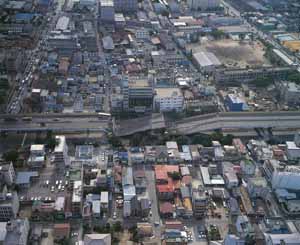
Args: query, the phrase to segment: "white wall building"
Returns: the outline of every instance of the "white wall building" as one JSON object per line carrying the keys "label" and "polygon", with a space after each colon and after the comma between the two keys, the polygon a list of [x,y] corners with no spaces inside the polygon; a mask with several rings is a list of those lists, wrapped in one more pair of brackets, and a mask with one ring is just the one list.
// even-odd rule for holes
{"label": "white wall building", "polygon": [[54,151],[54,162],[58,165],[62,165],[69,166],[70,164],[70,160],[68,154],[68,147],[67,145],[65,136],[56,136],[55,138],[58,143],[55,148]]}
{"label": "white wall building", "polygon": [[96,245],[94,244],[101,245],[111,245],[111,234],[85,234],[84,239],[84,245]]}
{"label": "white wall building", "polygon": [[10,186],[11,185],[14,183],[15,183],[16,177],[15,171],[12,163],[11,163],[9,164],[8,164],[0,166],[0,177],[4,178],[5,183]]}
{"label": "white wall building", "polygon": [[27,218],[25,219],[19,219],[13,220],[9,223],[8,221],[6,224],[6,231],[5,239],[3,244],[8,245],[27,245],[28,235],[29,235],[30,225],[28,220]]}
{"label": "white wall building", "polygon": [[19,210],[19,201],[18,197],[17,192],[12,192],[14,193],[1,193],[3,198],[0,202],[0,220],[3,221],[7,221],[13,218],[16,218]]}
{"label": "white wall building", "polygon": [[272,188],[275,189],[285,189],[296,190],[300,190],[300,168],[296,166],[288,166],[284,171],[276,172],[273,173],[272,182]]}
{"label": "white wall building", "polygon": [[162,112],[169,111],[175,111],[179,112],[183,110],[184,103],[184,99],[181,90],[178,88],[157,88],[156,90],[155,88],[156,94],[154,98],[155,107],[158,111]]}
{"label": "white wall building", "polygon": [[199,69],[204,72],[209,73],[213,72],[216,68],[221,66],[222,65],[221,61],[212,53],[210,52],[206,52],[200,51],[202,52],[197,52],[192,54],[194,63],[198,68]]}
{"label": "white wall building", "polygon": [[300,148],[295,144],[296,143],[292,141],[288,141],[286,142],[287,156],[289,160],[296,160],[300,159]]}

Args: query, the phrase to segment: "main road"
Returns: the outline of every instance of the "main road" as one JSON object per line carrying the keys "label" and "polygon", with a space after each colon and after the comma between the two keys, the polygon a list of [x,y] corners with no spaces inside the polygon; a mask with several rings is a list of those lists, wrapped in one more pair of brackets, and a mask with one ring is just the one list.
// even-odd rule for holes
{"label": "main road", "polygon": [[103,119],[99,118],[95,115],[86,115],[76,116],[68,115],[63,117],[58,115],[53,116],[49,115],[41,115],[40,116],[24,117],[16,118],[14,119],[10,117],[6,118],[0,117],[0,132],[31,132],[46,131],[61,132],[59,133],[68,132],[82,132],[82,133],[90,131],[91,132],[110,132],[110,119]]}

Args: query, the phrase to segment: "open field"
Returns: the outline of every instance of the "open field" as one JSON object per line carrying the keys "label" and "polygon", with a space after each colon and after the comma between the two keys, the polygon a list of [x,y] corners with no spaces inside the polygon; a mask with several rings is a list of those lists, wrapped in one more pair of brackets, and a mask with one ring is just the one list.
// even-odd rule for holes
{"label": "open field", "polygon": [[241,42],[228,39],[223,39],[221,40],[215,40],[213,41],[209,40],[205,40],[200,43],[202,44],[193,44],[189,45],[188,49],[192,48],[193,52],[206,51],[214,53],[218,58],[225,66],[232,67],[236,66],[237,67],[244,67],[249,66],[251,67],[256,66],[267,65],[269,64],[268,60],[264,56],[264,45],[257,41],[252,42],[248,41]]}

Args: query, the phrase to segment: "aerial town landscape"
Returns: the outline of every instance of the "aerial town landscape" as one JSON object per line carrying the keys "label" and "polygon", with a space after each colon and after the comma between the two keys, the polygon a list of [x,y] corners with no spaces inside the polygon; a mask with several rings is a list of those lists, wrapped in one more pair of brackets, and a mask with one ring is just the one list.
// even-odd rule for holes
{"label": "aerial town landscape", "polygon": [[108,245],[112,244],[179,245],[300,245],[300,0],[0,0],[0,245]]}

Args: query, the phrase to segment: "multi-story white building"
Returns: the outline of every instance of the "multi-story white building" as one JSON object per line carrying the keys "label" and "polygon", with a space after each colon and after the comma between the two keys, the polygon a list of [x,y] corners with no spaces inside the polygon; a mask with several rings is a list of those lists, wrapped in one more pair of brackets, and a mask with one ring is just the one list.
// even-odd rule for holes
{"label": "multi-story white building", "polygon": [[216,8],[220,6],[220,0],[188,0],[188,5],[190,9],[195,10],[204,10]]}
{"label": "multi-story white building", "polygon": [[15,183],[16,177],[15,171],[12,163],[11,163],[9,164],[8,164],[0,166],[0,176],[2,180],[3,181],[8,185],[13,185],[11,184]]}
{"label": "multi-story white building", "polygon": [[80,180],[78,181],[74,181],[73,193],[72,198],[72,215],[75,216],[80,216],[82,211],[82,181]]}
{"label": "multi-story white building", "polygon": [[64,167],[70,165],[70,160],[68,154],[68,147],[67,145],[65,136],[56,136],[55,138],[58,143],[54,150],[54,161],[56,165]]}
{"label": "multi-story white building", "polygon": [[18,196],[16,192],[11,193],[7,193],[7,189],[5,188],[4,187],[1,194],[0,207],[0,220],[3,221],[7,221],[9,220],[17,217],[17,214],[19,210],[19,201]]}
{"label": "multi-story white building", "polygon": [[184,99],[181,90],[178,88],[157,88],[156,90],[155,88],[156,94],[154,98],[155,108],[159,111],[163,112],[168,111],[174,111],[179,112],[183,110],[184,103]]}
{"label": "multi-story white building", "polygon": [[285,168],[284,171],[277,171],[273,173],[272,180],[272,188],[275,189],[283,189],[296,190],[300,190],[300,168],[297,166],[289,166]]}
{"label": "multi-story white building", "polygon": [[30,151],[30,155],[28,161],[28,165],[33,169],[38,169],[43,167],[45,162],[45,146],[42,144],[34,144],[36,145],[31,145]]}
{"label": "multi-story white building", "polygon": [[299,147],[294,143],[296,142],[291,141],[287,141],[286,144],[286,150],[288,159],[293,161],[295,160],[299,160],[300,158],[300,147]]}

